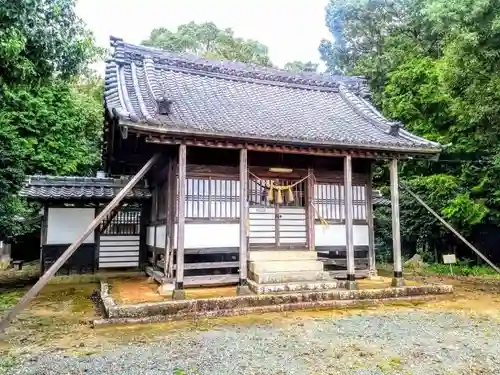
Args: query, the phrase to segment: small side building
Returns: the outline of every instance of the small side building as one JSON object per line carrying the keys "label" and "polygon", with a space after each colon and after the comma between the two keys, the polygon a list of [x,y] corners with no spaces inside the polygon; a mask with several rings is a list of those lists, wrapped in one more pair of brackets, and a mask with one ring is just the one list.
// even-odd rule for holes
{"label": "small side building", "polygon": [[[161,284],[178,292],[189,286],[231,283],[257,291],[331,287],[335,278],[346,278],[348,287],[355,287],[356,278],[376,273],[373,222],[372,166],[375,160],[387,160],[391,173],[395,285],[402,280],[399,220],[398,161],[405,158],[435,158],[440,151],[440,145],[409,133],[400,123],[387,120],[371,105],[363,79],[312,73],[296,73],[226,61],[215,61],[189,55],[171,53],[126,43],[120,39],[111,38],[113,53],[106,67],[104,100],[106,117],[103,164],[107,176],[133,176],[154,154],[161,153],[162,157],[116,213],[101,225],[101,231],[83,245],[93,249],[81,253],[93,253],[92,271],[109,263],[103,259],[111,250],[102,251],[106,231],[121,225],[139,238],[138,264],[125,264],[134,251],[121,247],[127,235],[115,233],[113,241],[121,244],[112,250],[123,258],[114,265],[142,267]],[[102,193],[99,184],[116,184],[116,178],[83,180],[92,182],[91,195],[82,195],[67,218],[61,219],[61,205],[75,204],[75,199],[62,188],[61,199],[47,198],[48,222],[44,228],[42,260],[52,251],[57,255],[84,227],[111,195],[97,200],[89,196]],[[32,192],[42,177],[35,177],[28,182],[22,193],[34,199],[43,199],[41,194]],[[136,224],[114,222],[132,208],[137,209]],[[54,240],[61,248],[50,250]],[[70,219],[71,215],[78,217],[78,224]]]}

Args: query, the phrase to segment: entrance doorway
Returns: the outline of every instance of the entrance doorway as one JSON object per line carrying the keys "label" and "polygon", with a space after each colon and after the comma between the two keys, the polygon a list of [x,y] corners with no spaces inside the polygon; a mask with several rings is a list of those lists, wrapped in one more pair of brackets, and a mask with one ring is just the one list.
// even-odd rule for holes
{"label": "entrance doorway", "polygon": [[[306,200],[305,194],[306,180],[294,185],[298,180],[277,178],[267,180],[249,179],[249,224],[250,228],[249,239],[250,248],[267,248],[290,249],[303,248],[307,245]],[[270,186],[290,186],[293,185],[292,189],[279,192]]]}

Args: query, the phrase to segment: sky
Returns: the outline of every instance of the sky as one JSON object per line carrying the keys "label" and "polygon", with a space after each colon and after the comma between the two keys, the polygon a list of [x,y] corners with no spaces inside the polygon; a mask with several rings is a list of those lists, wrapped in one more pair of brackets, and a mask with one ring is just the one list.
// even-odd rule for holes
{"label": "sky", "polygon": [[193,21],[199,23],[211,21],[221,28],[232,28],[236,36],[256,40],[268,46],[271,62],[282,68],[286,62],[297,60],[305,61],[320,62],[318,47],[321,39],[332,37],[325,25],[325,6],[329,0],[161,0],[79,0],[77,4],[77,13],[87,24],[94,33],[98,44],[102,46],[109,46],[109,35],[119,37],[130,43],[138,43],[147,38],[154,27],[166,27],[174,31],[179,25]]}

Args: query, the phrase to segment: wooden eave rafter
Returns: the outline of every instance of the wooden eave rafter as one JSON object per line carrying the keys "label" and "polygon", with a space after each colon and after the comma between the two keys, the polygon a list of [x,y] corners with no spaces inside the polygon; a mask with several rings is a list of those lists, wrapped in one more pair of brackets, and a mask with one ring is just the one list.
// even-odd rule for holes
{"label": "wooden eave rafter", "polygon": [[269,141],[261,140],[255,137],[246,139],[232,137],[216,136],[211,136],[203,134],[198,134],[175,129],[169,130],[165,128],[157,129],[148,125],[143,125],[131,122],[120,121],[120,126],[128,127],[129,131],[145,137],[147,143],[156,144],[175,145],[184,144],[188,146],[227,149],[240,149],[245,148],[252,151],[283,153],[321,156],[342,157],[348,155],[358,158],[381,159],[389,159],[393,158],[404,159],[437,159],[439,152],[433,149],[401,149],[395,150],[387,149],[383,149],[379,146],[365,145],[362,147],[354,145],[350,147],[346,145],[337,146],[317,144],[305,145],[294,145],[291,143],[286,144],[282,141]]}

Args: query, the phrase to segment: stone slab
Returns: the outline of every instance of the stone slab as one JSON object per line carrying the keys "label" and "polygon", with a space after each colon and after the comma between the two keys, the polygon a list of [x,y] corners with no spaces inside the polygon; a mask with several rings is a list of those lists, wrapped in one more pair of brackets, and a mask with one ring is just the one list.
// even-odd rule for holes
{"label": "stone slab", "polygon": [[310,281],[282,283],[264,284],[259,284],[250,280],[248,280],[249,286],[252,291],[257,294],[276,293],[290,292],[303,291],[323,291],[337,288],[337,284],[335,280],[325,281]]}
{"label": "stone slab", "polygon": [[315,281],[330,281],[334,280],[327,271],[296,271],[294,272],[265,272],[261,273],[249,272],[249,278],[257,283],[261,284],[282,283],[292,282]]}
{"label": "stone slab", "polygon": [[291,260],[287,261],[268,261],[250,262],[249,269],[251,272],[258,273],[281,272],[309,271],[323,271],[324,267],[322,261],[310,260]]}
{"label": "stone slab", "polygon": [[248,252],[248,259],[250,262],[269,261],[275,261],[298,260],[317,260],[317,254],[315,251],[303,250],[296,251],[296,250],[256,250]]}

